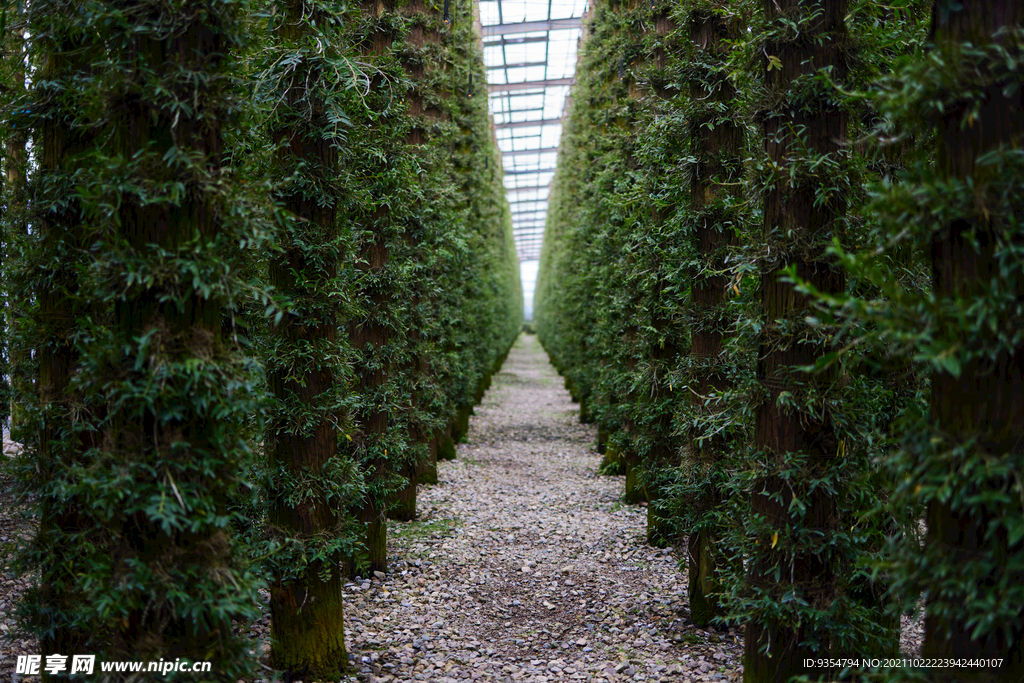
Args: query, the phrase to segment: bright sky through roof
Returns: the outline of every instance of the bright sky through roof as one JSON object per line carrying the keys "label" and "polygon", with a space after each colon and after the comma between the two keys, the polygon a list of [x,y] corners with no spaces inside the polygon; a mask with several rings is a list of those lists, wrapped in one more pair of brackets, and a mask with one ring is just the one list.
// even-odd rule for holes
{"label": "bright sky through roof", "polygon": [[480,18],[483,29],[484,59],[488,75],[490,109],[494,119],[499,147],[503,154],[504,180],[512,212],[514,237],[520,262],[528,320],[532,316],[532,300],[546,216],[548,190],[557,160],[557,150],[562,128],[561,119],[575,70],[581,18],[586,8],[586,0],[480,0]]}

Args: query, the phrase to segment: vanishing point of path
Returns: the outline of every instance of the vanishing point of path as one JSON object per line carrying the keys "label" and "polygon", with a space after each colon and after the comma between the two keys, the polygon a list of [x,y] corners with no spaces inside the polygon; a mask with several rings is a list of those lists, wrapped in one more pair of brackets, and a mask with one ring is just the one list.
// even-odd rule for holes
{"label": "vanishing point of path", "polygon": [[599,477],[594,428],[579,423],[577,410],[535,336],[522,334],[471,422],[468,443],[458,447],[458,460],[439,463],[439,485],[420,488],[418,520],[409,523],[389,522],[392,561],[389,574],[346,587],[347,642],[360,679],[371,682],[480,680],[487,681],[665,681],[734,680],[739,676],[743,642],[737,633],[704,632],[687,623],[686,576],[678,570],[675,554],[645,545],[645,508],[621,505],[622,477]]}

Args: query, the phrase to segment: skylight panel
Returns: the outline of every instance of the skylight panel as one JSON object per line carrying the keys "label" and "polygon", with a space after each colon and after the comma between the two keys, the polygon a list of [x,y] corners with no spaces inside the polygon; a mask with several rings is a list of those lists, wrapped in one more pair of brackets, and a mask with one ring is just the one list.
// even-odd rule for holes
{"label": "skylight panel", "polygon": [[[500,87],[491,91],[488,99],[496,128],[497,145],[503,154],[504,181],[513,215],[517,249],[520,259],[538,257],[542,239],[550,189],[562,127],[560,120],[570,88],[568,84],[541,85],[551,81],[568,81],[574,77],[580,29],[573,26],[573,20],[581,17],[586,7],[586,0],[480,0],[480,20],[483,26],[485,59],[489,84]],[[533,283],[524,281],[524,288],[532,292]],[[559,22],[557,29],[546,22]],[[535,29],[526,33],[522,28]]]}
{"label": "skylight panel", "polygon": [[479,4],[480,20],[482,25],[489,25],[499,23],[499,3],[496,1],[481,0]]}
{"label": "skylight panel", "polygon": [[527,10],[525,2],[502,2],[502,18],[504,24],[516,23],[526,21]]}
{"label": "skylight panel", "polygon": [[561,124],[544,126],[541,135],[541,146],[545,147],[552,146],[557,146],[560,138],[562,128]]}

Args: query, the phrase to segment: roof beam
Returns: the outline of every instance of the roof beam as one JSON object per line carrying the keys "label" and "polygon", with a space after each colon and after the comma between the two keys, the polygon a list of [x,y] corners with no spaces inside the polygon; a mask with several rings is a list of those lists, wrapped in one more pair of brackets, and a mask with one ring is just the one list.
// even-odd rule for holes
{"label": "roof beam", "polygon": [[559,124],[563,123],[561,118],[555,118],[553,119],[541,119],[533,121],[509,122],[510,123],[495,124],[495,129],[506,129],[527,127]]}
{"label": "roof beam", "polygon": [[[496,36],[491,36],[491,38],[497,38],[497,40],[492,40],[484,44],[485,47],[496,47],[506,45],[543,42],[550,42],[546,34],[543,36],[516,37]],[[487,40],[486,35],[483,40]]]}
{"label": "roof beam", "polygon": [[507,23],[496,24],[482,27],[483,37],[498,35],[577,28],[582,28],[582,20],[578,17],[551,20]]}
{"label": "roof beam", "polygon": [[[543,116],[544,106],[531,108],[511,108],[498,110],[494,112],[494,116],[510,116],[514,114],[527,114],[540,113],[541,119]],[[502,102],[503,106],[506,102]]]}
{"label": "roof beam", "polygon": [[523,175],[530,174],[551,173],[555,171],[555,168],[542,168],[544,169],[528,170],[508,170],[504,171],[504,175]]}
{"label": "roof beam", "polygon": [[542,88],[552,86],[570,86],[574,84],[575,79],[571,77],[570,78],[550,79],[501,84],[488,84],[488,92],[502,92]]}
{"label": "roof beam", "polygon": [[546,61],[541,61],[537,62],[526,62],[500,65],[487,67],[487,70],[493,70],[539,66],[545,66],[549,63]]}
{"label": "roof beam", "polygon": [[[533,191],[546,189],[550,189],[550,183],[542,185],[526,186],[511,188],[506,188],[506,192],[529,191]],[[543,199],[538,201],[544,201]]]}
{"label": "roof beam", "polygon": [[558,147],[549,147],[547,148],[540,148],[502,152],[503,157],[524,155],[531,154],[552,153],[558,151]]}

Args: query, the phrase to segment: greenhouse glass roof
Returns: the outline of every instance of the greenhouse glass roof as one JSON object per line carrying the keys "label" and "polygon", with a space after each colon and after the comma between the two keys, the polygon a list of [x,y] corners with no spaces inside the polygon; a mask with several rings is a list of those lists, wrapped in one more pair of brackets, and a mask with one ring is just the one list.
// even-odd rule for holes
{"label": "greenhouse glass roof", "polygon": [[[555,166],[567,96],[574,79],[578,43],[586,0],[480,0],[480,17],[488,79],[489,101],[499,147],[503,155],[504,177],[511,210],[517,252],[521,262],[539,259],[547,208],[548,193]],[[532,295],[532,283],[524,279],[528,303]]]}

